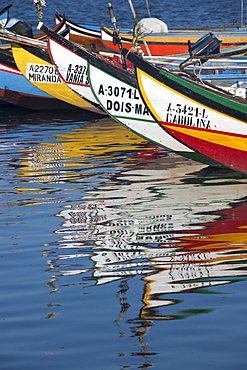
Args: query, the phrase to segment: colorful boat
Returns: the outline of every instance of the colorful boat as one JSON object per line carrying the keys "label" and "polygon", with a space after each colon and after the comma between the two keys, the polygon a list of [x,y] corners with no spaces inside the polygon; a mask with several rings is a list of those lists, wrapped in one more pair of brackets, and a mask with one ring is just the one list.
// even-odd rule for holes
{"label": "colorful boat", "polygon": [[[156,32],[155,22],[166,24],[158,19],[152,18],[154,27],[146,29],[146,20],[150,21],[149,17],[148,19],[144,19],[139,22],[141,32],[139,32],[138,43],[144,54],[145,55],[170,55],[184,53],[188,53],[188,39],[192,44],[205,34],[211,30],[222,42],[223,48],[226,48],[245,45],[247,42],[247,28],[241,26],[236,24],[230,25],[225,25],[209,27],[191,28],[172,28],[168,30],[167,27],[161,27],[163,32]],[[70,28],[70,41],[83,45],[92,50],[105,51],[112,51],[119,52],[119,45],[113,43],[114,34],[114,30],[110,27],[90,25],[78,24],[70,20],[56,12],[55,19],[57,23],[63,20]],[[122,27],[119,35],[123,46],[130,49],[133,47],[133,26],[128,29]],[[168,31],[164,33],[164,28]]]}
{"label": "colorful boat", "polygon": [[[6,39],[8,43],[9,42],[8,38],[8,34],[12,34],[12,35],[16,36],[16,34],[32,38],[35,40],[43,40],[46,38],[46,34],[36,30],[34,31],[31,25],[27,23],[15,18],[11,18],[9,14],[9,10],[12,4],[10,4],[4,8],[0,12],[0,39],[1,49],[3,48],[10,49],[10,44],[6,44]],[[69,28],[66,24],[65,20],[61,19],[56,25],[53,29],[53,31],[61,34],[65,37],[69,32]]]}
{"label": "colorful boat", "polygon": [[100,51],[105,51],[107,50],[103,43],[101,39],[101,32],[100,27],[91,25],[79,25],[56,12],[55,15],[55,21],[58,25],[60,22],[64,22],[70,27],[69,40],[77,44],[81,44],[90,49],[92,49]]}
{"label": "colorful boat", "polygon": [[[139,35],[137,44],[145,55],[171,55],[183,53],[187,53],[190,45],[195,43],[199,38],[203,37],[208,30],[202,28],[201,30],[190,29],[186,30],[169,30],[165,33],[153,33],[151,32],[147,34],[143,33]],[[222,48],[229,48],[246,45],[247,41],[247,28],[233,28],[228,30],[214,29],[214,35],[222,42]],[[119,51],[119,44],[113,42],[114,38],[114,31],[106,27],[101,27],[101,36],[104,46],[110,50]],[[133,48],[133,32],[129,33],[120,32],[121,45],[129,50]]]}
{"label": "colorful boat", "polygon": [[[80,66],[81,70],[85,73],[84,79],[88,79],[88,73],[91,75],[89,80],[94,97],[107,114],[132,131],[158,145],[190,158],[196,157],[195,159],[203,163],[212,164],[217,164],[205,157],[200,155],[167,134],[154,119],[147,108],[143,103],[140,97],[135,76],[127,70],[119,67],[105,59],[98,56],[74,44],[58,35],[44,25],[40,24],[42,31],[47,32],[49,49],[52,58],[60,70],[60,74],[66,79]],[[84,88],[83,97],[87,99],[92,99],[91,94]],[[80,88],[77,84],[75,88]]]}
{"label": "colorful boat", "polygon": [[62,110],[67,109],[71,106],[63,102],[44,92],[30,83],[23,75],[17,67],[15,63],[11,52],[7,50],[0,50],[0,99],[6,103],[8,103],[22,107],[34,110]]}
{"label": "colorful boat", "polygon": [[157,121],[164,130],[172,136],[191,149],[227,167],[247,174],[247,103],[246,99],[235,96],[229,93],[220,91],[215,87],[208,87],[201,83],[192,81],[188,78],[182,77],[167,70],[160,70],[136,55],[132,53],[127,49],[123,49],[123,55],[135,65],[136,74],[139,90],[143,100],[150,110]]}
{"label": "colorful boat", "polygon": [[74,52],[74,47],[77,48],[75,45],[68,41],[68,42],[63,38],[57,38],[52,31],[49,33],[50,29],[43,27],[51,36],[48,39],[48,48],[51,60],[56,68],[58,73],[61,78],[71,90],[75,92],[81,99],[85,100],[94,106],[98,110],[103,114],[105,114],[104,110],[100,106],[94,96],[91,90],[88,79],[87,67],[87,63],[86,59],[83,59]]}
{"label": "colorful boat", "polygon": [[47,52],[32,46],[20,45],[12,42],[12,51],[17,67],[30,83],[46,93],[67,104],[68,106],[82,108],[92,112],[101,114],[100,110],[96,108],[89,102],[83,99],[77,94],[69,88],[66,84],[60,77],[51,61]]}

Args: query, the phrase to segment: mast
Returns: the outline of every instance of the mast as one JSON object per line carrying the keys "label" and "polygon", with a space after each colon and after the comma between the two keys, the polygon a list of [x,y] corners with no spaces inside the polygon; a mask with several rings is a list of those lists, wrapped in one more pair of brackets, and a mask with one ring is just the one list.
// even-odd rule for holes
{"label": "mast", "polygon": [[151,19],[151,15],[149,5],[148,0],[146,0],[146,5],[148,13],[148,15]]}
{"label": "mast", "polygon": [[128,0],[131,11],[134,19],[136,19],[136,14],[131,0]]}
{"label": "mast", "polygon": [[241,0],[241,10],[240,19],[240,23],[241,29],[244,25],[244,0]]}

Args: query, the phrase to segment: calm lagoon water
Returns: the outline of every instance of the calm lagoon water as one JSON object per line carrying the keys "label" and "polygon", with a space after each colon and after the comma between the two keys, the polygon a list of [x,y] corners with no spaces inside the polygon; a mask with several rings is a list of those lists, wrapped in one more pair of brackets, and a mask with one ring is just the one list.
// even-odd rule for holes
{"label": "calm lagoon water", "polygon": [[172,368],[185,368],[244,369],[246,365],[246,337],[245,319],[247,310],[246,279],[246,177],[229,171],[210,168],[167,152],[141,139],[110,119],[81,121],[79,117],[48,117],[37,114],[18,114],[1,120],[0,170],[1,174],[1,292],[0,301],[1,333],[0,368],[5,369],[113,369],[164,368],[165,364]]}
{"label": "calm lagoon water", "polygon": [[[0,369],[6,370],[81,369],[105,370],[142,369],[206,369],[223,370],[247,369],[247,338],[246,318],[247,312],[247,220],[247,176],[230,171],[205,166],[166,151],[138,137],[109,118],[103,119],[80,115],[39,114],[11,108],[0,107],[0,230],[0,324]],[[151,13],[158,12],[160,19],[169,19],[173,27],[179,9],[178,23],[183,27],[188,20],[187,12],[191,15],[194,26],[202,13],[215,24],[229,22],[238,17],[240,4],[224,1],[224,15],[219,12],[223,7],[222,2],[208,2],[199,7],[192,0],[185,5],[177,0],[170,5],[158,0],[150,3]],[[91,1],[82,6],[79,1],[73,1],[73,10],[65,3],[47,0],[44,18],[52,22],[51,12],[57,9],[79,22],[87,10],[91,9],[88,21],[108,21],[107,4],[99,0],[99,10],[96,14]],[[17,6],[14,0],[11,12],[16,16],[35,22],[35,15],[31,1],[26,0]],[[116,1],[119,16],[125,22],[129,21],[130,13],[127,2]],[[135,1],[140,11],[144,11],[144,5]],[[211,13],[212,6],[218,9]]]}

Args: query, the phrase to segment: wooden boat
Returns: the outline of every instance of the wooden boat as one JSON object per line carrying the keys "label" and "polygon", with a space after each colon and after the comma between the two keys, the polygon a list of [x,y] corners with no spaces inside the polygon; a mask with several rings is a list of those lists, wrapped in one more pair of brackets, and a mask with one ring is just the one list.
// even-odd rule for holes
{"label": "wooden boat", "polygon": [[[182,31],[176,30],[171,30],[163,34],[143,34],[143,36],[139,38],[138,44],[145,56],[146,55],[170,55],[183,53],[187,53],[189,48],[188,39],[191,45],[194,43],[206,33],[204,28],[203,30],[186,30]],[[245,45],[247,42],[247,28],[242,29],[222,30],[214,30],[215,35],[222,43],[222,48],[228,48]],[[113,31],[106,27],[102,27],[101,32],[101,37],[104,44],[109,50],[119,51],[119,45],[113,43]],[[130,50],[134,47],[132,41],[133,37],[133,34],[120,33],[120,35],[122,46]]]}
{"label": "wooden boat", "polygon": [[[32,30],[32,26],[20,20],[10,17],[9,12],[10,7],[11,8],[12,4],[10,4],[4,8],[0,12],[0,29],[1,31],[0,36],[0,40],[1,48],[5,45],[5,40],[9,41],[8,38],[8,34],[12,33],[14,35],[18,34],[24,36],[33,38],[35,40],[43,40],[46,38],[46,34],[36,30],[34,31]],[[53,29],[53,31],[61,34],[65,36],[69,33],[69,28],[66,24],[65,20],[61,19],[56,25]],[[6,48],[10,46],[6,45]]]}
{"label": "wooden boat", "polygon": [[[66,24],[65,20],[61,20],[61,22],[57,23],[53,29],[53,31],[60,34],[65,37],[66,37],[69,32],[69,28]],[[36,30],[33,34],[34,39],[41,40],[47,39],[46,38],[46,34],[38,31]]]}
{"label": "wooden boat", "polygon": [[55,15],[55,22],[58,24],[62,22],[65,22],[68,27],[69,25],[70,31],[69,36],[69,40],[75,43],[84,45],[86,47],[90,49],[92,49],[100,51],[106,51],[107,49],[101,39],[101,32],[100,27],[91,25],[79,25],[56,12]]}
{"label": "wooden boat", "polygon": [[[73,51],[74,45],[70,42],[66,43],[66,40],[63,38],[56,38],[53,32],[48,29],[42,27],[47,30],[45,31],[50,35],[49,31],[51,32],[52,36],[48,37],[48,48],[51,60],[61,78],[71,90],[78,94],[78,96],[90,103],[96,108],[101,111],[102,115],[106,113],[104,111],[100,106],[98,102],[95,98],[91,90],[88,79],[87,66],[87,61],[79,56]],[[68,45],[69,43],[69,47],[64,45]]]}
{"label": "wooden boat", "polygon": [[[193,64],[190,59],[190,68],[194,73],[199,74],[201,79],[208,79],[208,75],[210,74],[210,79],[216,81],[237,81],[247,82],[247,60],[245,57],[236,59],[230,58],[226,59],[227,55],[225,50],[221,50],[223,51],[225,56],[224,60],[222,55],[219,60],[214,60],[210,59],[210,61],[206,63],[198,59],[193,58]],[[149,61],[161,67],[166,68],[179,69],[181,62],[188,58],[190,55],[188,52],[183,54],[178,54],[170,56],[145,56]],[[208,42],[210,42],[206,39],[213,36],[213,40],[217,40],[219,46],[220,42],[210,31],[208,33],[198,40],[197,39],[195,44],[191,46],[191,50],[196,47],[197,44]],[[238,47],[232,48],[227,48],[227,52],[232,56],[235,50],[237,55],[245,55],[247,51],[246,45]],[[106,56],[113,55],[106,52],[100,52],[100,54]],[[59,55],[55,62],[56,65],[61,59]],[[61,19],[65,20],[65,18],[58,18],[61,22]],[[62,51],[66,53],[66,49]],[[76,54],[73,54],[74,59]],[[70,81],[66,81],[67,83]]]}
{"label": "wooden boat", "polygon": [[[192,44],[195,42],[206,33],[212,30],[222,42],[223,48],[227,48],[244,45],[247,43],[247,28],[235,24],[231,25],[225,25],[210,27],[174,29],[167,30],[165,33],[155,33],[151,30],[147,30],[139,35],[138,39],[139,39],[138,43],[145,56],[146,55],[170,55],[184,53],[188,53],[188,39]],[[70,27],[70,33],[69,37],[70,41],[83,45],[90,49],[100,51],[112,51],[119,52],[119,46],[113,43],[114,29],[105,26],[101,27],[92,25],[84,25],[78,24],[70,20],[56,12],[55,18],[57,23],[63,21]],[[130,49],[133,47],[133,30],[131,29],[122,28],[119,35],[123,46]],[[141,26],[145,21],[145,19],[139,22]]]}
{"label": "wooden boat", "polygon": [[71,109],[72,106],[57,99],[41,90],[30,83],[23,75],[17,67],[15,63],[11,52],[7,50],[0,50],[0,99],[6,103],[7,103],[34,110],[44,111],[51,110],[58,110]]}
{"label": "wooden boat", "polygon": [[31,46],[23,45],[12,43],[12,51],[15,62],[18,68],[27,80],[36,87],[50,95],[74,107],[82,108],[92,112],[102,114],[100,110],[96,108],[89,102],[83,99],[77,94],[69,88],[66,84],[60,77],[50,59],[49,54],[41,49]]}
{"label": "wooden boat", "polygon": [[188,78],[182,77],[167,70],[160,70],[136,55],[132,53],[127,49],[123,49],[123,55],[135,65],[136,75],[140,93],[144,101],[161,127],[168,133],[179,141],[193,150],[229,168],[245,173],[247,173],[247,103],[246,99],[240,98],[226,92],[220,91],[215,87],[192,81]]}
{"label": "wooden boat", "polygon": [[[190,158],[196,156],[196,160],[204,163],[217,165],[206,157],[200,155],[173,138],[162,129],[153,118],[146,106],[143,103],[138,92],[136,79],[134,75],[127,70],[125,70],[91,52],[74,44],[55,33],[44,25],[40,23],[41,30],[47,33],[49,49],[52,57],[65,81],[69,80],[71,72],[76,70],[76,66],[80,66],[87,80],[89,72],[91,77],[89,80],[94,97],[107,114],[132,131],[144,138],[149,140],[158,145]],[[85,89],[85,86],[81,86],[80,94],[87,100],[92,98],[92,93]],[[79,90],[79,86],[77,82],[74,88]],[[69,82],[70,86],[73,85]]]}

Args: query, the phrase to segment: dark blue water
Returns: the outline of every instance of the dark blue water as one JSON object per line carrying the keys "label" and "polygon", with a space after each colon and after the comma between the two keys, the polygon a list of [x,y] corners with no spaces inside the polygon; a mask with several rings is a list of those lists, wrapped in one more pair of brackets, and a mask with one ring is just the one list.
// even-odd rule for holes
{"label": "dark blue water", "polygon": [[[17,109],[0,107],[0,265],[0,369],[6,370],[81,369],[105,370],[142,369],[185,369],[242,370],[247,368],[246,344],[247,340],[246,318],[247,312],[247,177],[227,170],[208,167],[168,152],[138,137],[110,119],[94,119],[76,114],[65,115],[32,113]],[[232,1],[199,3],[195,1],[184,2],[177,0],[171,3],[160,1],[149,2],[151,14],[165,20],[169,27],[208,24],[231,23],[234,18],[239,19],[240,3]],[[67,2],[47,1],[43,20],[52,26],[54,9],[81,23],[108,22],[107,2],[87,2],[73,1],[73,9]],[[36,14],[31,0],[15,1],[10,14],[35,24]],[[112,1],[118,21],[126,25],[132,24],[128,1]],[[145,1],[132,1],[142,16],[146,16]]]}
{"label": "dark blue water", "polygon": [[[241,12],[241,0],[234,1],[230,0],[222,0],[216,1],[210,0],[198,2],[198,0],[188,0],[185,2],[181,0],[175,0],[171,2],[162,0],[148,0],[149,9],[152,17],[156,17],[167,23],[168,27],[173,27],[206,26],[224,24],[232,24],[233,20],[237,20],[240,24]],[[66,0],[62,2],[58,0],[46,0],[47,5],[43,10],[43,21],[49,26],[53,25],[54,12],[57,10],[61,13],[66,15],[69,19],[79,23],[90,24],[109,24],[110,20],[108,10],[108,5],[109,1],[98,0],[97,2],[91,0],[83,1],[78,0],[72,1]],[[34,11],[35,7],[32,0],[22,0],[22,1],[12,0],[13,5],[11,14],[29,22],[35,26],[37,13]],[[133,27],[133,18],[128,0],[112,0],[111,2],[114,10],[117,22],[119,27],[125,26],[129,27]],[[136,13],[140,19],[148,16],[148,12],[146,4],[146,0],[131,0]],[[247,5],[245,1],[244,8],[244,15],[247,14]],[[10,4],[5,0],[3,6]]]}

